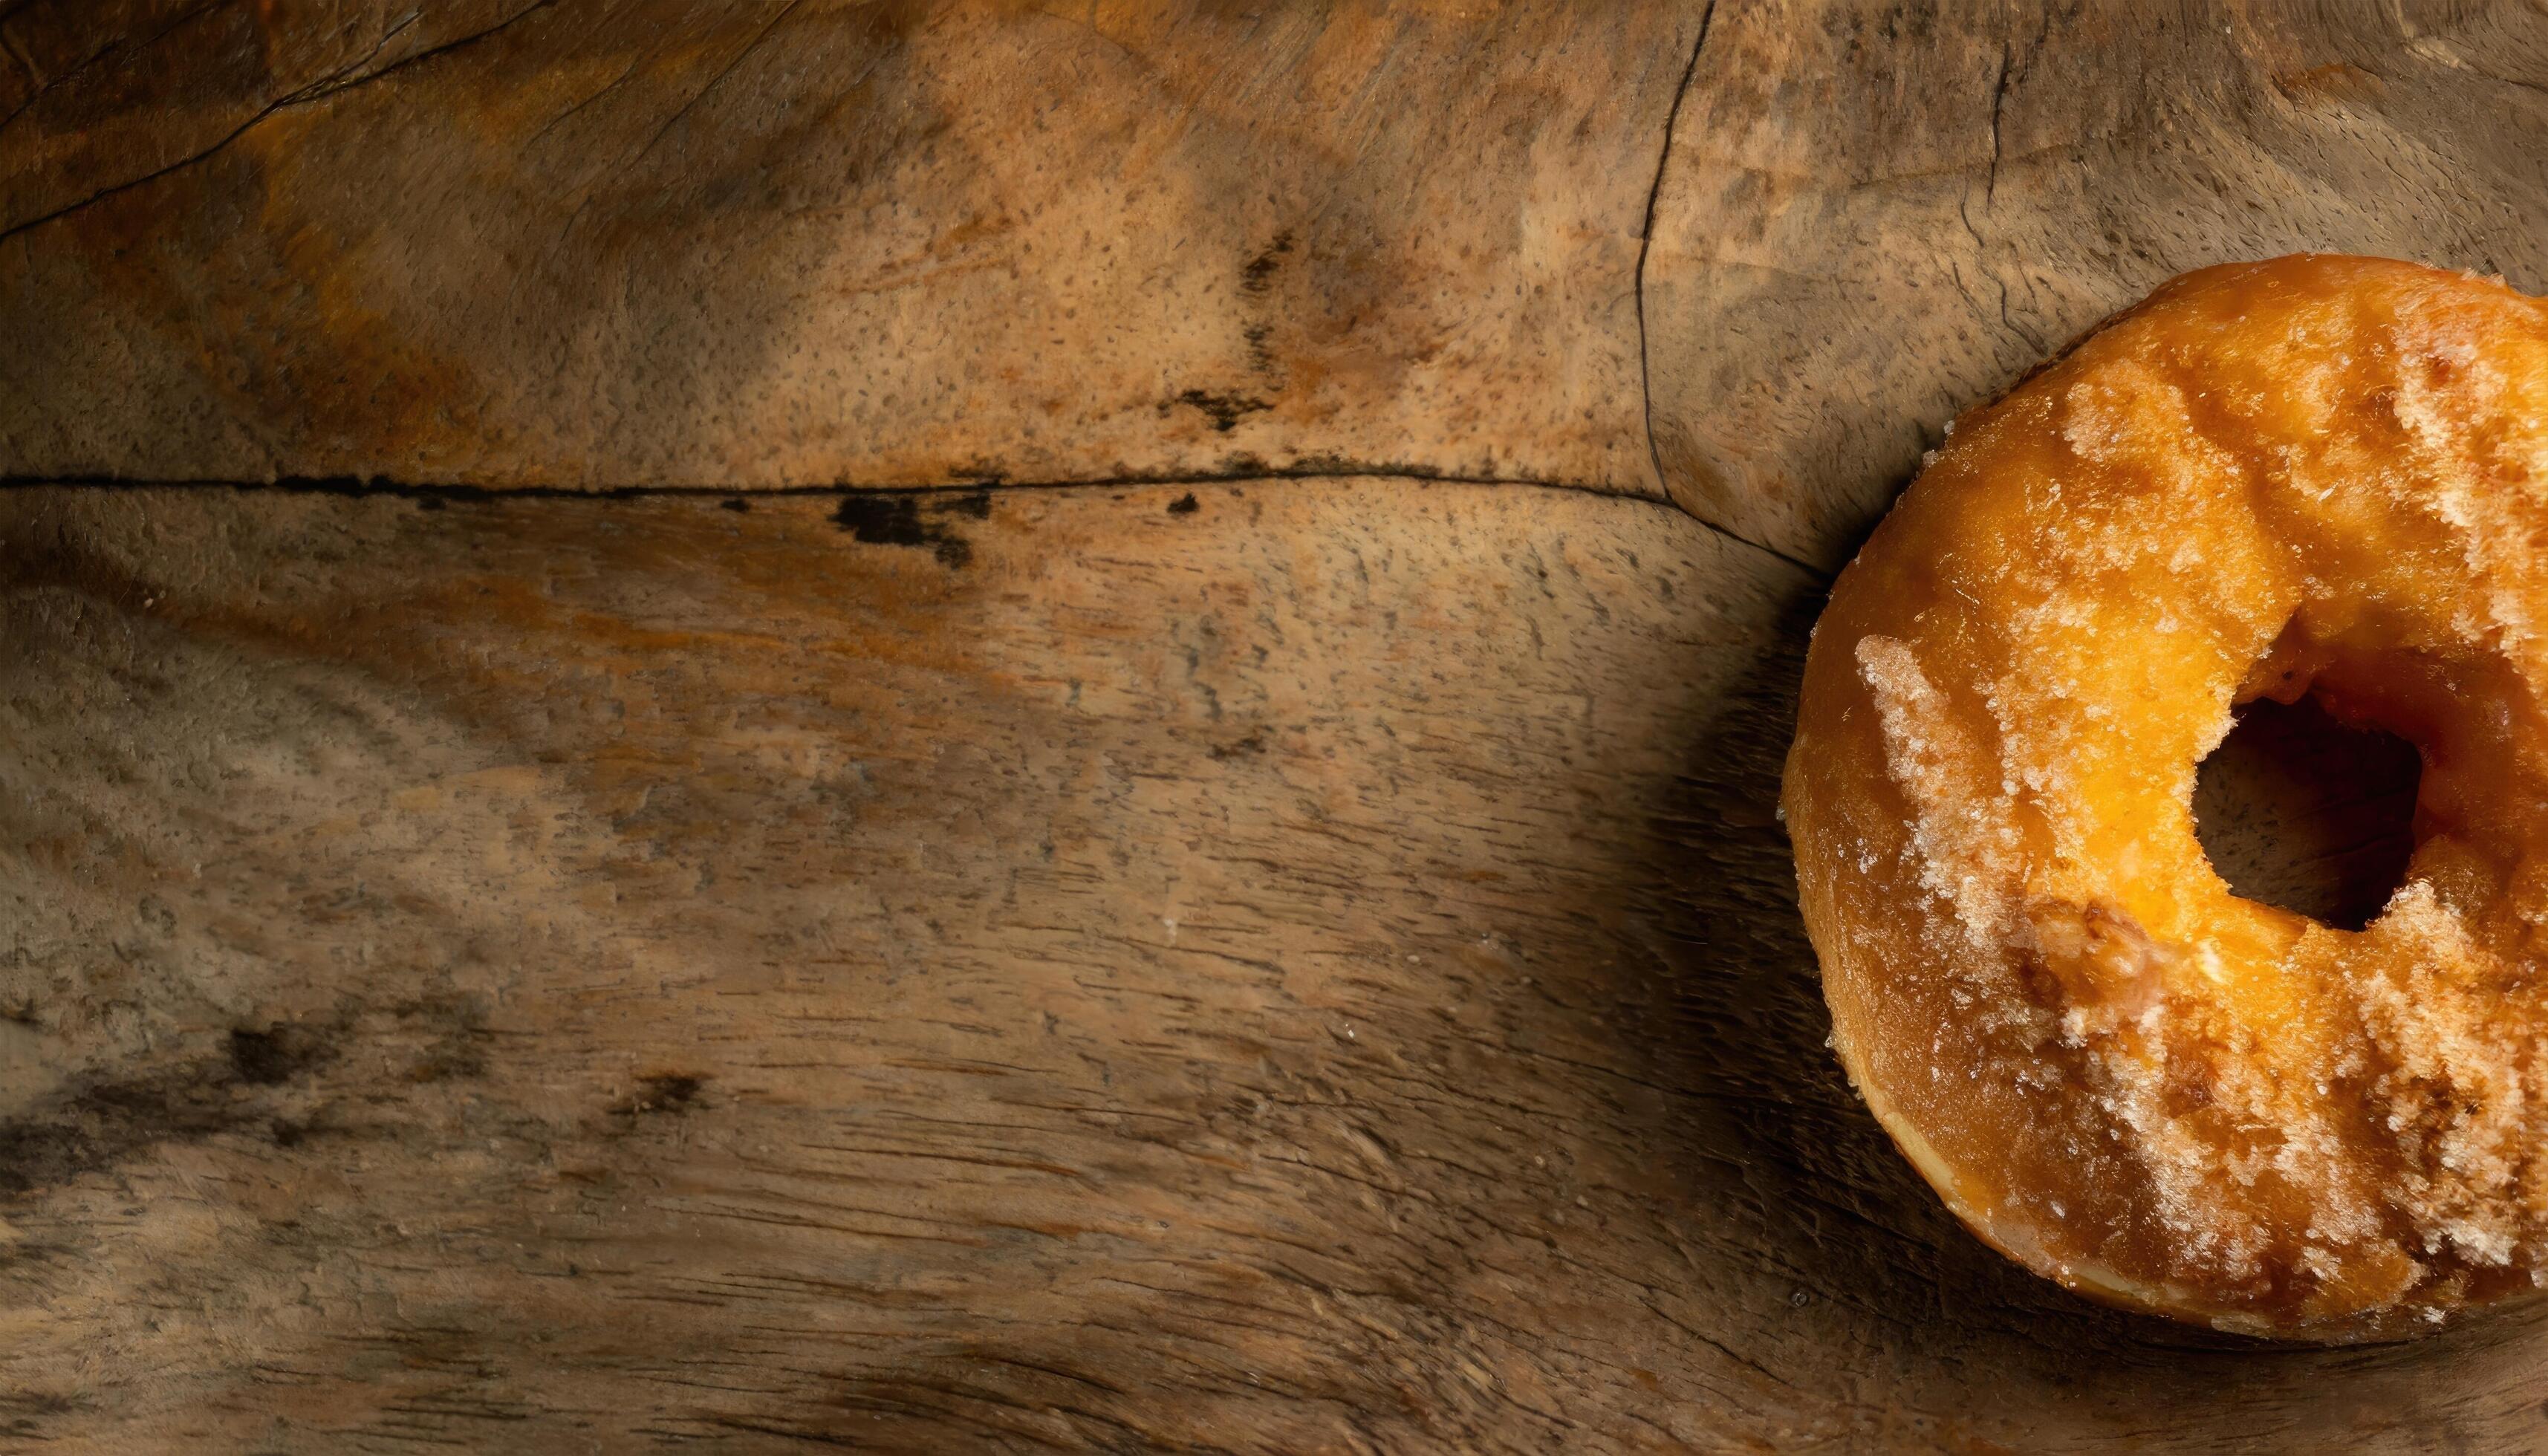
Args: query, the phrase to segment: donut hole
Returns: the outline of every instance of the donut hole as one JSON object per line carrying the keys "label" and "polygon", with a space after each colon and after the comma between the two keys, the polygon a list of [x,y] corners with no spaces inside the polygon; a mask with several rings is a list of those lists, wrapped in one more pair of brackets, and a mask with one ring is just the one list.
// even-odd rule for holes
{"label": "donut hole", "polygon": [[2404,880],[2414,844],[2412,829],[2421,774],[2420,754],[2412,742],[2376,728],[2349,726],[2329,714],[2313,693],[2288,704],[2263,697],[2238,707],[2231,732],[2199,767],[2194,801],[2197,837],[2213,866],[2235,894],[2344,930],[2359,931],[2375,919]]}

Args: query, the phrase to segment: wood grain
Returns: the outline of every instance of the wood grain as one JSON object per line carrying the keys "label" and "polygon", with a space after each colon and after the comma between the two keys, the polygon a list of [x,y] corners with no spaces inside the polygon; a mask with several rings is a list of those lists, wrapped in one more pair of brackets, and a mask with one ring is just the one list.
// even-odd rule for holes
{"label": "wood grain", "polygon": [[796,1437],[912,1450],[964,1442],[1203,1448],[2069,1446],[2140,1431],[2161,1395],[2187,1442],[2534,1437],[2535,1321],[2501,1322],[2418,1347],[2320,1355],[2220,1348],[2080,1307],[1954,1229],[1837,1079],[1772,801],[1809,579],[1655,503],[1475,487],[1296,482],[1060,493],[504,501],[257,493],[22,491],[6,498],[8,1034],[12,1040],[0,1377],[25,1439],[382,1449],[432,1438],[520,1449]]}
{"label": "wood grain", "polygon": [[1662,132],[1697,27],[1694,6],[1357,9],[879,4],[772,0],[727,6],[548,0],[425,7],[370,1],[136,6],[119,33],[84,0],[38,0],[0,22],[44,70],[0,135],[0,314],[22,344],[0,356],[0,455],[18,476],[257,480],[299,475],[573,486],[887,484],[1347,470],[1375,460],[1401,472],[1551,480],[1637,493],[1655,489],[1642,420],[1634,267]]}
{"label": "wood grain", "polygon": [[2544,18],[2522,6],[1104,6],[523,0],[0,0],[0,1450],[702,1449],[2509,1450],[2548,1441],[2539,1311],[2377,1350],[2271,1351],[2090,1310],[1955,1228],[1838,1078],[1774,806],[1801,649],[1825,581],[1945,420],[2173,270],[2304,245],[2398,252],[2542,283]]}
{"label": "wood grain", "polygon": [[1715,524],[1827,568],[1843,562],[1953,417],[2170,276],[2214,263],[2317,249],[2395,256],[2500,275],[2534,294],[2548,285],[2548,20],[2532,5],[2172,3],[2095,0],[2079,5],[1726,5],[1714,16],[1663,175],[1645,283],[1655,442],[1670,497]]}

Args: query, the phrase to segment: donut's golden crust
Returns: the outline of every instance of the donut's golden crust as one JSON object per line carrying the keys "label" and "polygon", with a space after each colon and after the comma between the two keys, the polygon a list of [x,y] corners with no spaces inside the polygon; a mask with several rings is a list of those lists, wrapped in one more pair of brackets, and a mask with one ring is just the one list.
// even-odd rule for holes
{"label": "donut's golden crust", "polygon": [[[2308,255],[2180,277],[2000,401],[1965,417],[1839,581],[1811,644],[1783,802],[1842,1060],[1875,1113],[1959,1218],[2028,1266],[2106,1301],[2245,1332],[2323,1340],[2390,1337],[2548,1284],[2548,309],[2492,281],[2386,260]],[[2197,845],[2190,806],[2196,767],[2227,732],[2234,702],[2304,693],[2415,741],[2425,759],[2409,882],[2365,931],[2343,932],[2231,895]]]}

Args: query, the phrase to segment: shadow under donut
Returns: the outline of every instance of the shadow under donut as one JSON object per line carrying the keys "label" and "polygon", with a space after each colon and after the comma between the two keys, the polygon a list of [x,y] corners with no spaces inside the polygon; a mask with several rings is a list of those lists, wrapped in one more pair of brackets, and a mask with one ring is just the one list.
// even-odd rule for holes
{"label": "shadow under donut", "polygon": [[[1962,1228],[1858,1099],[1828,1043],[1831,1026],[1798,904],[1791,849],[1776,809],[1809,634],[1825,594],[1814,588],[1784,603],[1773,641],[1741,679],[1669,798],[1649,818],[1648,867],[1630,898],[1630,913],[1659,963],[1657,1003],[1627,1022],[1654,1076],[1706,1112],[1661,1139],[1686,1161],[1680,1183],[1696,1190],[1739,1180],[1731,1208],[1721,1208],[1795,1286],[1799,1314],[1821,1321],[1799,1345],[1828,1350],[1836,1337],[1867,1351],[1846,1403],[1861,1410],[1884,1405],[1888,1385],[1912,1401],[1951,1382],[1921,1378],[1922,1367],[1955,1366],[1984,1428],[1997,1411],[2022,1431],[2028,1410],[2052,1400],[2081,1403],[2112,1423],[2165,1422],[2145,1408],[2154,1395],[2202,1399],[2201,1438],[2279,1443],[2319,1431],[2360,1434],[2414,1429],[2446,1442],[2536,1412],[2473,1408],[2426,1374],[2458,1362],[2534,1364],[2548,1308],[2537,1302],[2471,1318],[2423,1341],[2338,1349],[2275,1344],[2104,1308],[2032,1274]],[[2209,792],[2214,803],[2237,800],[2254,773],[2290,774],[2268,748],[2257,764],[2233,763]],[[1945,1440],[1951,1431],[1916,1418],[1911,1435]],[[2325,869],[2361,878],[2361,866],[2348,861]],[[1801,1379],[1823,1378],[1800,1357]]]}

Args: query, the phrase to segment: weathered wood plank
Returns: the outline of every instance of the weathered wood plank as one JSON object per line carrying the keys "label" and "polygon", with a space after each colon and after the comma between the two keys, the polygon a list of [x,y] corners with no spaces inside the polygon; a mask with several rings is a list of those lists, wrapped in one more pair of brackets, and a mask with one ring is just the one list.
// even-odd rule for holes
{"label": "weathered wood plank", "polygon": [[1291,1449],[1429,1446],[2068,1449],[2129,1433],[2159,1446],[2401,1438],[2500,1446],[2537,1433],[2535,1320],[2343,1355],[2215,1350],[2073,1303],[1953,1229],[1837,1079],[1772,806],[1806,578],[1654,503],[1507,488],[1291,482],[1214,487],[849,498],[442,500],[270,493],[26,491],[5,497],[0,887],[9,922],[0,1387],[26,1440],[304,1449],[838,1440],[895,1450],[974,1443]]}
{"label": "weathered wood plank", "polygon": [[1656,444],[1670,496],[1711,522],[1828,568],[1843,562],[1952,418],[2167,277],[2217,262],[2316,249],[2396,256],[2501,274],[2532,293],[2548,289],[2548,14],[2524,4],[2015,4],[1940,6],[1724,4],[1710,27],[1663,178],[1645,282]]}
{"label": "weathered wood plank", "polygon": [[0,136],[0,475],[202,480],[354,475],[486,484],[860,484],[1391,469],[1653,491],[1642,413],[1635,265],[1665,119],[1696,35],[1698,6],[1355,9],[808,3],[535,3],[143,6],[98,15],[82,0],[41,0],[0,19],[0,37],[32,60],[17,113]]}

